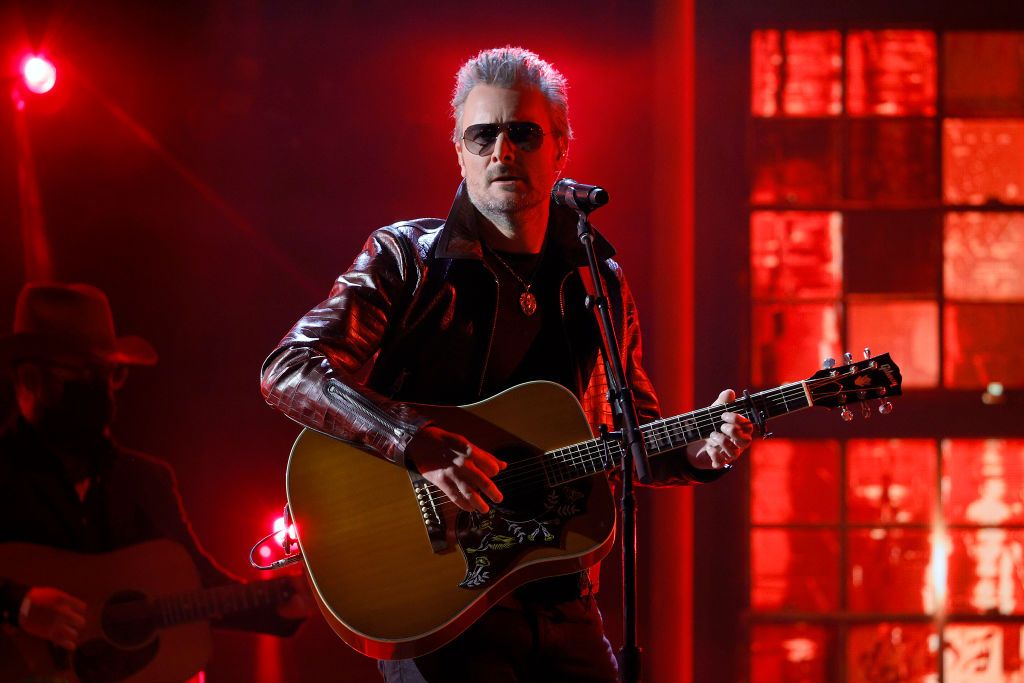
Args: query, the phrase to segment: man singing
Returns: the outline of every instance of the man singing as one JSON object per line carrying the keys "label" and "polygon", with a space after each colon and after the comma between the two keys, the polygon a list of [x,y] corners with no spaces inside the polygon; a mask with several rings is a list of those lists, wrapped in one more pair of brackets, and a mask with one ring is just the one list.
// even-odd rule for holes
{"label": "man singing", "polygon": [[[550,191],[565,164],[570,138],[565,79],[555,68],[528,50],[509,47],[483,51],[459,69],[453,98],[454,144],[462,179],[448,217],[396,223],[373,233],[349,270],[339,277],[327,299],[300,319],[264,364],[261,383],[267,402],[307,427],[365,447],[385,460],[420,473],[462,509],[484,513],[504,496],[492,479],[507,465],[490,453],[420,416],[409,403],[470,404],[525,381],[546,380],[563,385],[579,398],[592,428],[615,423],[605,396],[607,384],[597,323],[584,304],[586,293],[578,269],[587,262],[575,233],[576,214],[551,202]],[[596,607],[589,598],[590,581],[586,572],[530,583],[517,590],[447,646],[414,660],[384,661],[379,665],[386,681],[616,681],[618,671]],[[641,363],[640,327],[633,299],[610,245],[598,236],[596,246],[616,332],[641,424],[659,417],[658,400]],[[653,475],[663,485],[712,481],[749,446],[753,425],[740,415],[726,411],[723,427],[704,442],[651,462]],[[732,391],[723,391],[718,402],[733,400]]]}

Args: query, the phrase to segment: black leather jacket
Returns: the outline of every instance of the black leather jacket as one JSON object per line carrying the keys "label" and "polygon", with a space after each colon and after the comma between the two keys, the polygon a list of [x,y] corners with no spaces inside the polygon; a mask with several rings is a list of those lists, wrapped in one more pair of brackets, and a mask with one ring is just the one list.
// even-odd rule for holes
{"label": "black leather jacket", "polygon": [[[350,268],[336,280],[328,298],[300,319],[263,364],[261,389],[267,402],[302,425],[367,448],[388,460],[402,465],[406,446],[427,421],[407,403],[458,405],[480,400],[493,341],[498,279],[485,263],[477,226],[482,217],[472,205],[462,183],[446,220],[422,219],[397,223],[374,231]],[[606,398],[607,382],[599,348],[599,331],[593,316],[583,305],[586,293],[576,268],[587,263],[575,233],[576,214],[552,204],[549,242],[572,266],[562,280],[559,293],[564,333],[576,360],[577,386],[568,387],[578,396],[591,426],[614,423]],[[641,424],[659,417],[658,399],[642,366],[641,335],[634,301],[610,245],[598,235],[596,246],[623,363],[634,388],[634,396]],[[701,482],[717,478],[722,472],[694,469],[684,457],[658,457],[654,474],[662,484]]]}

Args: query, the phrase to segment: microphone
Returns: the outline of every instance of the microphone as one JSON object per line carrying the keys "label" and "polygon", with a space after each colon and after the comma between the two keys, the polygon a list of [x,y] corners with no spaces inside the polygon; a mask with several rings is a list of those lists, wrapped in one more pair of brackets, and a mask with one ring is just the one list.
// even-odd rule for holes
{"label": "microphone", "polygon": [[554,184],[551,195],[556,204],[584,212],[588,212],[607,204],[609,196],[606,190],[598,186],[583,184],[569,178],[564,178]]}

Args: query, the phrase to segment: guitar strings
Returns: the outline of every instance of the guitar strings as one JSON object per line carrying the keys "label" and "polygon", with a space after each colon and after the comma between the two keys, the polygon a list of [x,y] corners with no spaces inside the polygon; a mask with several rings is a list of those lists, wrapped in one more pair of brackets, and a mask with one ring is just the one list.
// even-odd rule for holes
{"label": "guitar strings", "polygon": [[[570,467],[582,467],[583,471],[564,481],[569,481],[607,468],[601,467],[586,471],[586,462],[594,462],[593,456],[603,456],[605,445],[596,439],[552,451],[512,463],[503,473],[495,476],[501,478],[503,488],[509,491],[513,489],[520,490],[523,484],[545,483],[547,478],[542,464],[539,478],[535,462],[562,450],[578,448],[578,452],[569,459],[553,462]],[[746,402],[738,401],[726,405],[710,406],[689,414],[704,412],[706,416],[695,419],[688,426],[676,416],[648,423],[645,437],[650,433],[654,447],[658,447],[656,429],[673,437],[722,423],[715,418],[728,411],[741,412],[749,419],[750,415],[744,410],[736,410],[735,406]],[[789,399],[804,395],[803,383],[795,383],[762,393],[778,395],[769,397],[758,395],[765,406],[788,406]],[[431,501],[437,510],[455,504],[436,486],[428,483],[426,488],[430,489]],[[621,444],[612,441],[607,447],[615,451],[613,455],[614,465],[621,457]],[[807,383],[813,386],[835,382],[834,377]],[[433,501],[433,493],[444,498],[439,504]],[[673,444],[673,448],[683,446],[686,442],[684,437],[684,443]],[[671,427],[667,426],[672,421],[677,422]],[[805,404],[802,409],[810,406]]]}
{"label": "guitar strings", "polygon": [[[566,466],[571,472],[573,468],[582,468],[582,472],[564,481],[569,481],[606,469],[609,464],[618,465],[622,455],[621,443],[615,442],[606,443],[614,463],[603,463],[605,444],[596,438],[513,462],[494,478],[500,479],[504,490],[510,492],[522,490],[524,483],[532,486],[548,482],[544,459],[549,458],[557,465]],[[736,408],[746,404],[745,399],[727,404],[703,408],[684,415],[705,414],[682,421],[682,415],[656,420],[645,425],[644,436],[649,446],[659,447],[658,434],[667,435],[672,444],[671,449],[689,444],[684,435],[709,427],[713,429],[723,423],[719,418],[723,412],[738,412],[748,418],[752,418],[747,409]],[[789,399],[806,398],[804,382],[797,382],[753,395],[766,407],[783,407],[788,411]],[[446,507],[455,505],[439,487],[429,482],[424,488],[434,509],[439,512]],[[811,388],[835,382],[837,378],[831,377],[813,381],[806,381],[806,385]],[[551,458],[560,451],[567,451],[568,459]],[[673,437],[684,436],[682,443],[674,443]],[[587,463],[595,464],[595,469],[587,471]],[[853,391],[840,391],[839,394],[856,393]],[[812,402],[798,409],[812,407]],[[576,455],[571,453],[572,448],[578,448]],[[602,463],[595,462],[595,457],[601,459]],[[439,502],[435,500],[435,495],[441,498]]]}

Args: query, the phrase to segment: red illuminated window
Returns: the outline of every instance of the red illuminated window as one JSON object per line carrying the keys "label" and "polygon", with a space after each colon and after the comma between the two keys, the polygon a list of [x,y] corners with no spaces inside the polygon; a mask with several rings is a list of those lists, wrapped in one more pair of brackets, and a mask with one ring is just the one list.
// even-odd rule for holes
{"label": "red illuminated window", "polygon": [[932,31],[912,30],[885,30],[881,31],[852,31],[847,34],[848,92],[847,105],[850,115],[880,115],[885,116],[934,115],[936,110],[936,52],[935,35]]}
{"label": "red illuminated window", "polygon": [[938,386],[939,374],[939,308],[935,301],[909,301],[885,299],[851,299],[847,307],[847,346],[852,349],[886,350],[899,359],[905,388]]}
{"label": "red illuminated window", "polygon": [[839,562],[839,541],[835,531],[772,529],[754,529],[751,540],[752,582],[752,607],[757,610],[792,612],[828,612],[839,608],[838,566]]}
{"label": "red illuminated window", "polygon": [[936,495],[936,455],[934,441],[922,439],[894,439],[874,440],[854,439],[847,442],[847,487],[846,512],[848,521],[880,525],[929,523],[932,518]]}
{"label": "red illuminated window", "polygon": [[[750,250],[750,380],[761,388],[806,377],[808,368],[848,350],[859,360],[861,348],[890,353],[901,368],[906,402],[927,399],[942,409],[927,417],[912,416],[902,428],[899,400],[892,421],[867,404],[848,406],[856,420],[871,419],[861,430],[844,432],[835,411],[828,441],[816,424],[794,438],[756,444],[750,454],[750,680],[955,683],[1024,681],[1024,438],[985,416],[969,420],[943,409],[963,409],[965,396],[976,404],[1016,401],[1024,379],[1024,31],[944,31],[905,27],[809,31],[765,30],[752,39]],[[952,427],[981,435],[992,429],[991,438],[953,438]]]}
{"label": "red illuminated window", "polygon": [[978,205],[993,202],[1012,204],[1024,204],[1024,120],[988,119],[984,120],[946,119],[943,128],[944,199],[947,203]]}
{"label": "red illuminated window", "polygon": [[944,106],[946,114],[952,116],[1024,116],[1024,33],[1018,32],[949,32],[944,35]]}
{"label": "red illuminated window", "polygon": [[834,635],[824,627],[802,624],[790,625],[759,625],[754,627],[751,653],[752,663],[751,680],[755,683],[826,683],[831,680],[829,665],[829,651],[834,647]]}
{"label": "red illuminated window", "polygon": [[882,681],[916,683],[926,683],[937,680],[938,633],[934,626],[902,623],[882,623],[870,625],[851,627],[848,637],[847,658],[847,682],[852,683],[878,683]]}
{"label": "red illuminated window", "polygon": [[755,305],[753,311],[753,330],[754,346],[752,362],[755,369],[754,384],[761,386],[772,386],[805,378],[827,357],[837,357],[840,353],[839,324],[839,311],[835,304],[774,304],[770,305]]}
{"label": "red illuminated window", "polygon": [[764,30],[754,32],[752,39],[752,113],[756,116],[767,117],[776,116],[780,111],[788,116],[803,117],[837,116],[842,111],[841,50],[841,34],[837,31],[790,31]]}
{"label": "red illuminated window", "polygon": [[[840,494],[839,449],[836,441],[791,441],[774,439],[755,444],[750,453],[754,478],[751,484],[751,519],[756,524],[783,524],[799,522],[824,523],[838,523]],[[806,491],[814,491],[815,495],[807,496]]]}
{"label": "red illuminated window", "polygon": [[840,139],[837,124],[826,121],[790,121],[758,122],[752,153],[754,173],[751,191],[751,202],[757,204],[775,204],[802,205],[834,202],[840,198],[841,176],[839,148]]}
{"label": "red illuminated window", "polygon": [[782,299],[836,299],[841,293],[842,262],[842,235],[840,215],[836,212],[754,212],[751,217],[751,260],[754,296],[761,300]]}
{"label": "red illuminated window", "polygon": [[1024,301],[1024,213],[1009,213],[951,212],[946,215],[944,239],[944,290],[947,298],[970,301]]}
{"label": "red illuminated window", "polygon": [[946,304],[944,318],[944,381],[947,388],[983,388],[994,381],[1012,387],[1024,386],[1024,325],[1024,304]]}

